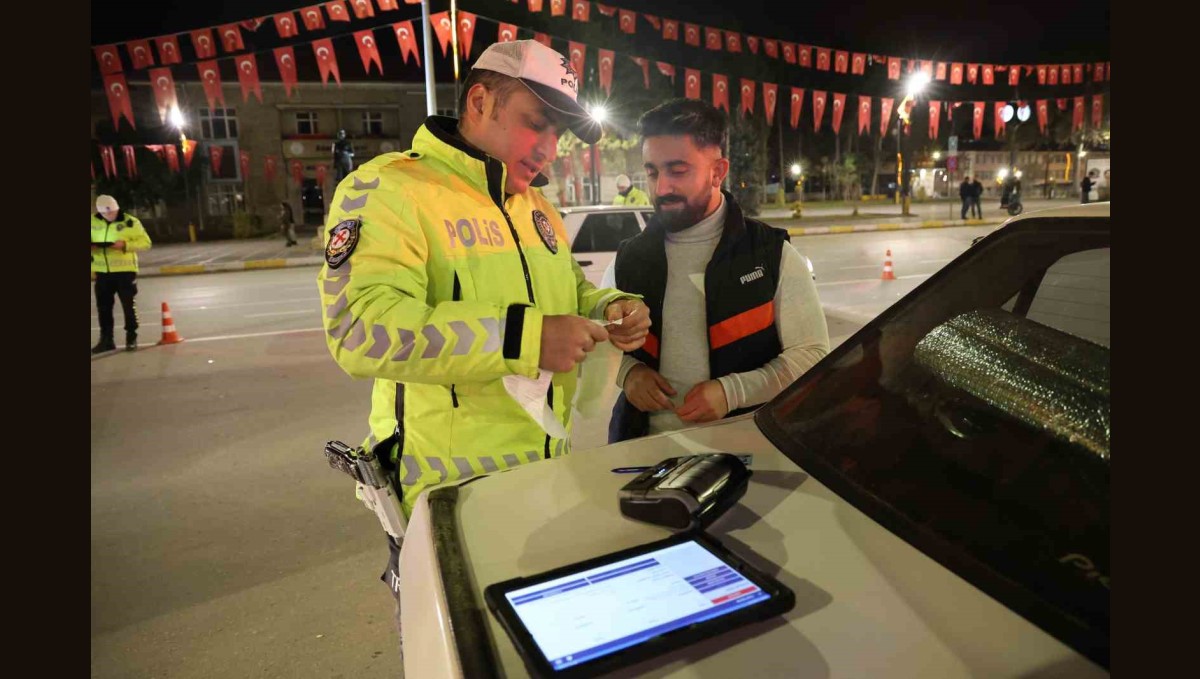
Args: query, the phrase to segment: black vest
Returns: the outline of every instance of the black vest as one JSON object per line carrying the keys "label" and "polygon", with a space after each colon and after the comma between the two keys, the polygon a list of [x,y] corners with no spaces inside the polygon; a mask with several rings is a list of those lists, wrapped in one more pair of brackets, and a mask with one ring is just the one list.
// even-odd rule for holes
{"label": "black vest", "polygon": [[[730,193],[724,192],[726,204],[726,214],[721,238],[705,270],[705,299],[708,333],[710,379],[757,369],[781,353],[782,347],[776,328],[774,299],[778,284],[783,243],[789,239],[788,232],[745,217]],[[663,307],[668,265],[665,252],[665,228],[652,218],[643,233],[620,243],[614,266],[616,287],[623,291],[642,295],[651,313],[652,327],[643,347],[628,353],[655,370],[659,368],[659,339],[663,323]],[[630,404],[622,391],[614,407],[609,427],[609,443],[647,435],[649,416]],[[728,417],[751,411],[752,407],[729,412]]]}

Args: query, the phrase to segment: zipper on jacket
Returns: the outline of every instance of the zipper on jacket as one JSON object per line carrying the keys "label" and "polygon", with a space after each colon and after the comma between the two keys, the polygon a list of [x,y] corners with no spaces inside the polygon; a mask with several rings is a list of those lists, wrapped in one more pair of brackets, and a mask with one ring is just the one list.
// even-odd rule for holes
{"label": "zipper on jacket", "polygon": [[516,245],[522,266],[530,304],[535,305],[534,293],[532,288],[530,272],[521,242],[509,215],[503,205],[498,206],[504,217]]}
{"label": "zipper on jacket", "polygon": [[[547,433],[545,438],[544,447],[544,459],[551,459],[550,446],[551,436]],[[553,383],[552,380],[548,387],[547,397],[551,412],[553,413]]]}
{"label": "zipper on jacket", "polygon": [[[453,280],[452,301],[461,301],[462,297],[460,280],[457,272],[455,270]],[[450,387],[453,408],[458,408],[459,404],[456,392],[455,384],[451,384]]]}

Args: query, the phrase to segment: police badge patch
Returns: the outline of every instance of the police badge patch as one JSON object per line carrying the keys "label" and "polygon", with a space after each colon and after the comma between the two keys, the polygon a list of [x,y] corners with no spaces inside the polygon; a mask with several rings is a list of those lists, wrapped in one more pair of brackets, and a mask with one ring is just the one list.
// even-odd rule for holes
{"label": "police badge patch", "polygon": [[328,242],[325,255],[326,262],[331,269],[336,269],[348,258],[355,248],[359,240],[359,233],[361,225],[361,218],[356,217],[340,222],[330,229]]}
{"label": "police badge patch", "polygon": [[547,217],[541,210],[533,210],[532,214],[532,218],[539,235],[546,246],[553,254],[557,254],[558,249],[557,244],[557,239],[554,230]]}

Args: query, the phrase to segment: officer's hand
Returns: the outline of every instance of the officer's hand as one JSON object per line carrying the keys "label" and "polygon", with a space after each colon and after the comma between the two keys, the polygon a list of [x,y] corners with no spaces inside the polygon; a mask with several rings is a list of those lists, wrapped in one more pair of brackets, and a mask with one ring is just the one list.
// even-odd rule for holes
{"label": "officer's hand", "polygon": [[592,351],[597,343],[608,339],[608,334],[604,328],[584,317],[573,315],[548,315],[543,318],[539,367],[558,373],[569,372],[586,357],[586,353]]}
{"label": "officer's hand", "polygon": [[684,396],[684,405],[677,409],[676,413],[682,421],[692,423],[700,423],[714,421],[722,418],[727,414],[729,409],[723,386],[716,380],[707,380],[696,385]]}
{"label": "officer's hand", "polygon": [[126,249],[126,242],[123,240],[118,240],[113,243],[112,247],[117,250],[124,252]]}
{"label": "officer's hand", "polygon": [[607,327],[610,342],[618,349],[625,351],[632,351],[638,349],[644,344],[646,336],[651,325],[651,321],[648,307],[639,299],[622,299],[610,303],[605,310],[605,316],[608,321],[621,319],[621,325],[611,325]]}
{"label": "officer's hand", "polygon": [[643,364],[638,364],[627,373],[624,385],[624,391],[629,402],[643,412],[653,412],[672,409],[673,405],[668,396],[675,396],[676,392],[659,372]]}

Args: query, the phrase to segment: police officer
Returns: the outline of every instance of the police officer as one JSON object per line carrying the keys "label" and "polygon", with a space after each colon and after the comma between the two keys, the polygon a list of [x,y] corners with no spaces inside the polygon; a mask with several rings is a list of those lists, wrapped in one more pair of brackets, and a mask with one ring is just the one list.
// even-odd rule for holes
{"label": "police officer", "polygon": [[92,355],[115,350],[113,308],[115,295],[119,297],[125,321],[126,351],[136,351],[138,322],[135,303],[137,292],[136,280],[138,269],[137,252],[148,250],[152,242],[139,219],[121,210],[116,199],[109,195],[100,195],[96,202],[96,213],[91,216],[91,270],[95,275],[95,293],[101,334],[99,341],[91,350]]}
{"label": "police officer", "polygon": [[618,195],[614,198],[613,205],[651,206],[651,202],[647,193],[633,186],[631,179],[627,175],[621,174],[616,177],[616,184],[618,191]]}
{"label": "police officer", "polygon": [[344,129],[339,129],[332,150],[333,160],[335,175],[335,181],[340,181],[346,177],[353,169],[353,162],[354,152],[352,144],[346,137],[346,133]]}
{"label": "police officer", "polygon": [[[572,403],[579,364],[598,342],[609,341],[621,351],[641,347],[649,327],[648,309],[636,296],[591,285],[571,255],[560,215],[536,188],[548,183],[541,171],[554,160],[559,135],[569,129],[584,142],[595,142],[602,133],[576,100],[578,76],[561,54],[533,40],[493,44],[485,50],[466,79],[459,103],[462,120],[431,115],[415,135],[410,151],[384,154],[363,164],[340,183],[333,198],[326,237],[325,264],[319,274],[326,342],[337,363],[351,376],[374,378],[368,447],[395,467],[405,513],[410,514],[420,493],[427,488],[568,453]],[[390,540],[391,559],[383,578],[398,599],[398,541]],[[540,402],[521,404],[514,396],[520,386],[539,395]],[[622,321],[602,328],[604,319]]]}

